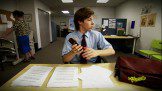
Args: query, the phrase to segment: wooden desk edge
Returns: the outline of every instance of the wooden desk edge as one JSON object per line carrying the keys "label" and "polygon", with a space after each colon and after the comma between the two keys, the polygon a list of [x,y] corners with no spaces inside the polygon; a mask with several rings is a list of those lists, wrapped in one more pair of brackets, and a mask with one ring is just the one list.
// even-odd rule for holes
{"label": "wooden desk edge", "polygon": [[[88,67],[92,65],[95,65],[100,66],[105,68],[108,67],[107,69],[112,70],[110,71],[114,71],[115,63],[101,63],[97,64],[30,64],[27,66],[17,74],[4,84],[1,86],[2,88],[5,87],[12,87],[10,86],[12,82],[13,81],[17,78],[23,74],[33,66],[44,66],[53,67],[53,69],[51,71],[55,69],[55,67],[59,67],[57,66],[62,67],[78,67],[78,70],[80,70],[80,68],[84,67]],[[46,79],[47,81],[47,78]]]}
{"label": "wooden desk edge", "polygon": [[[0,88],[1,89],[4,91],[4,90],[6,91],[10,91],[12,89],[14,91],[31,91],[29,90],[33,91],[38,90],[42,91],[46,91],[48,89],[50,91],[59,91],[57,90],[61,91],[59,90],[64,91],[83,91],[81,90],[89,91],[89,90],[93,91],[97,91],[100,89],[93,88],[91,89],[86,88],[86,89],[81,88],[81,84],[79,84],[79,87],[67,88],[47,88],[46,85],[53,72],[52,71],[54,71],[54,68],[59,66],[66,67],[73,67],[77,66],[79,70],[82,67],[88,67],[92,65],[95,65],[103,67],[108,69],[112,71],[114,71],[115,63],[100,63],[98,64],[30,64],[22,70],[12,78],[3,85]],[[46,66],[53,67],[53,68],[49,74],[48,75],[46,79],[41,87],[14,87],[10,86],[13,80],[14,80],[18,77],[24,73],[29,69],[31,69],[29,68],[35,65],[38,66]],[[113,78],[114,83],[115,81],[114,85],[117,81],[118,83],[118,85],[122,87],[125,86],[126,86],[125,91],[130,91],[130,87],[129,89],[130,86],[131,88],[134,87],[133,91],[141,90],[142,91],[152,91],[151,89],[139,86],[132,85],[127,83],[124,83],[119,81],[115,78]],[[114,91],[118,90],[117,89],[116,86],[113,90],[113,88],[102,88],[99,90],[103,91],[107,91],[108,89]],[[112,78],[114,74],[115,73],[113,73],[110,78]]]}

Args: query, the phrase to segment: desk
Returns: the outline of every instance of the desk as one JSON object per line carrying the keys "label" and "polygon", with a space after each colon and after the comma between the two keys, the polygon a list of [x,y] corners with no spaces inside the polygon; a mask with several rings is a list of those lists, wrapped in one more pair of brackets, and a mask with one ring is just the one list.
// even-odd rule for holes
{"label": "desk", "polygon": [[[121,82],[120,82],[115,78],[114,77],[114,72],[110,77],[114,84],[115,82],[115,87],[113,88],[102,88],[98,89],[92,88],[91,89],[85,88],[81,88],[81,80],[79,80],[79,87],[75,87],[63,88],[47,88],[46,86],[48,82],[48,81],[52,75],[52,74],[54,71],[54,69],[50,72],[45,81],[41,87],[12,87],[10,86],[13,80],[14,80],[24,73],[31,67],[35,65],[44,66],[54,67],[54,68],[58,66],[65,67],[77,67],[79,68],[79,72],[80,72],[80,68],[83,67],[87,67],[93,65],[91,64],[31,64],[29,65],[20,72],[7,82],[0,88],[0,91],[83,91],[81,90],[86,91],[118,91],[122,89],[122,91],[154,91],[148,88],[143,87],[129,84]],[[98,64],[95,64],[95,65],[103,67],[109,69],[113,71],[114,69],[114,65],[116,64],[112,63],[102,63]]]}
{"label": "desk", "polygon": [[129,36],[111,36],[105,35],[104,38],[107,39],[133,39],[133,48],[132,46],[133,50],[132,48],[132,54],[134,54],[137,40],[139,37]]}

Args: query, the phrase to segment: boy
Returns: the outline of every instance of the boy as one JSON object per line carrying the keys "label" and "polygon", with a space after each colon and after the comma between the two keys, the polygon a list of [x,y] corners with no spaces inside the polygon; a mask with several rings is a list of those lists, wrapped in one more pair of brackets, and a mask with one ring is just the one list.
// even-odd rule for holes
{"label": "boy", "polygon": [[[92,29],[94,26],[93,18],[94,12],[89,8],[86,7],[82,8],[77,11],[76,12],[74,16],[74,22],[76,30],[76,31],[69,34],[67,36],[65,40],[64,46],[62,51],[63,61],[63,62],[80,63],[95,63],[97,59],[98,56],[109,56],[115,54],[115,52],[111,44],[106,41],[106,40],[100,32],[92,30]],[[79,44],[76,44],[72,45],[69,41],[70,38],[73,38]]]}

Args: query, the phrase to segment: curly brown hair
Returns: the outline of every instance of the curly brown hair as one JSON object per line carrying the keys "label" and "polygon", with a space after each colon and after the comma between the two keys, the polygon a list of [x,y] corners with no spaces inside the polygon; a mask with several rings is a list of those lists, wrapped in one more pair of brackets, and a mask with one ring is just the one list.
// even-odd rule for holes
{"label": "curly brown hair", "polygon": [[82,7],[84,8],[79,8],[81,9],[77,10],[74,16],[74,21],[75,27],[78,32],[79,28],[79,24],[78,21],[84,22],[84,20],[92,16],[93,14],[94,16],[94,10],[93,12],[90,8],[86,7]]}

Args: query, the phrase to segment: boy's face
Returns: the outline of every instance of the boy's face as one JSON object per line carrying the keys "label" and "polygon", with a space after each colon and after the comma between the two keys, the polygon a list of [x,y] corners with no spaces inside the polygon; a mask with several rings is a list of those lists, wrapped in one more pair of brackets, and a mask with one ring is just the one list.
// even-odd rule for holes
{"label": "boy's face", "polygon": [[79,22],[80,26],[80,28],[81,28],[86,31],[89,30],[90,30],[94,27],[93,16],[90,17],[86,19],[82,22]]}

